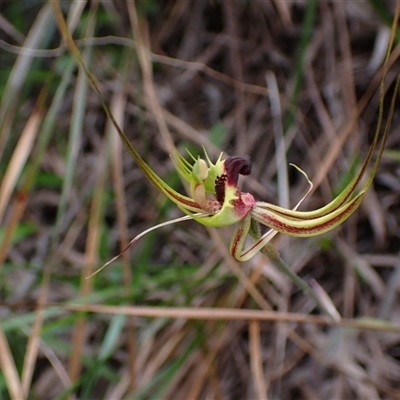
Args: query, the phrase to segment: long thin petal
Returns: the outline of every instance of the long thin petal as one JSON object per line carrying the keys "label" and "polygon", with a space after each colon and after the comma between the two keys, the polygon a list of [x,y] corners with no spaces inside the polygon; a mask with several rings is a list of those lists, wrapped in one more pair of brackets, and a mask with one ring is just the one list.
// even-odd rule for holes
{"label": "long thin petal", "polygon": [[184,210],[187,210],[195,212],[201,212],[203,211],[199,205],[192,199],[186,196],[179,193],[173,189],[155,173],[155,172],[143,159],[133,146],[122,130],[118,128],[118,132],[125,145],[135,160],[140,169],[141,169],[147,178],[157,187],[171,200],[181,208]]}
{"label": "long thin petal", "polygon": [[64,18],[60,9],[59,1],[56,1],[52,3],[59,28],[71,52],[84,70],[92,87],[100,99],[102,106],[106,114],[116,129],[121,139],[135,160],[138,166],[149,180],[171,200],[178,205],[184,210],[188,210],[194,212],[201,212],[202,210],[200,206],[192,199],[186,196],[180,194],[173,189],[157,175],[155,171],[148,165],[136,150],[118,124],[110,110],[101,93],[95,78],[85,65],[83,58],[72,37],[67,26]]}
{"label": "long thin petal", "polygon": [[155,230],[165,226],[170,225],[188,220],[193,219],[187,215],[182,217],[172,220],[161,223],[154,226],[142,232],[133,238],[128,244],[121,252],[111,259],[104,264],[98,269],[93,273],[86,277],[86,279],[89,279],[100,272],[112,263],[118,259],[134,244],[140,239],[147,234]]}
{"label": "long thin petal", "polygon": [[257,207],[252,211],[251,216],[260,223],[280,232],[291,236],[306,237],[318,235],[327,232],[336,227],[346,220],[357,208],[361,202],[366,192],[363,191],[350,201],[327,215],[307,220],[295,220],[275,212],[275,210],[266,208],[261,208]]}

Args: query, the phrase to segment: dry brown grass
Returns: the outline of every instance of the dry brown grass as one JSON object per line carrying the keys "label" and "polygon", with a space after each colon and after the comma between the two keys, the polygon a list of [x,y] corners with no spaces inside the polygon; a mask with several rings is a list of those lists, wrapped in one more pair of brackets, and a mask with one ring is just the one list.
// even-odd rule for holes
{"label": "dry brown grass", "polygon": [[[149,185],[124,149],[81,68],[77,67],[58,31],[52,2],[26,4],[20,10],[10,2],[0,5],[0,62],[3,66],[0,113],[0,398],[155,399],[322,399],[400,399],[400,316],[397,305],[400,276],[400,168],[400,115],[397,105],[381,167],[361,209],[339,228],[326,235],[308,240],[278,236],[274,243],[292,270],[312,284],[315,280],[331,298],[342,319],[338,323],[319,313],[313,301],[300,291],[261,254],[243,265],[233,260],[227,248],[233,228],[207,229],[193,222],[163,228],[137,242],[131,252],[90,280],[85,277],[126,246],[130,238],[156,223],[180,216],[179,211]],[[376,126],[382,65],[388,43],[388,29],[369,2],[317,1],[313,15],[313,1],[230,2],[197,1],[143,2],[62,3],[68,25],[115,118],[141,154],[174,188],[182,188],[168,156],[174,148],[206,149],[212,158],[224,154],[251,155],[254,172],[242,185],[259,199],[292,207],[304,193],[308,183],[287,163],[295,163],[307,172],[316,187],[301,209],[314,209],[329,202],[352,175],[367,151]],[[393,94],[391,85],[398,73],[398,44],[388,74],[388,95]],[[385,2],[391,15],[395,2]]]}

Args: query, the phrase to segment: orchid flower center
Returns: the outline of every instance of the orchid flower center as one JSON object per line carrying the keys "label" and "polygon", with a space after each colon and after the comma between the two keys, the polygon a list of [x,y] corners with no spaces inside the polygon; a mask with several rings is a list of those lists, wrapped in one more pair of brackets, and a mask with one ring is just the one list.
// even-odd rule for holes
{"label": "orchid flower center", "polygon": [[[250,175],[252,164],[249,156],[235,156],[230,157],[223,161],[217,166],[208,167],[206,161],[200,158],[197,159],[193,165],[192,170],[191,195],[203,210],[209,213],[214,214],[218,212],[223,208],[225,203],[233,205],[233,212],[238,216],[245,215],[253,206],[255,202],[253,196],[247,193],[240,192],[238,188],[238,183],[239,175]],[[207,194],[211,190],[207,188],[207,183],[210,179],[214,179],[214,187],[212,193],[216,195],[216,200],[208,198]]]}

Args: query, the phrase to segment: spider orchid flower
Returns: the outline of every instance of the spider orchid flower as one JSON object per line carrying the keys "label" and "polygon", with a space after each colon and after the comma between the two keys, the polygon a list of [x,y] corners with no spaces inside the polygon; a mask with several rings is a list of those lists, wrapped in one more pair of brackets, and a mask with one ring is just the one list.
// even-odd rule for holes
{"label": "spider orchid flower", "polygon": [[[278,232],[297,237],[309,237],[325,233],[333,229],[345,221],[359,206],[375,174],[378,163],[376,162],[362,190],[355,196],[355,190],[370,160],[375,142],[371,147],[370,151],[359,173],[337,197],[326,206],[316,210],[305,212],[296,210],[312,189],[312,184],[306,175],[310,188],[293,210],[287,209],[261,201],[256,201],[252,194],[240,191],[238,184],[239,175],[249,175],[251,171],[251,162],[249,156],[239,156],[229,157],[222,161],[222,153],[216,163],[212,163],[205,152],[206,161],[200,158],[196,159],[192,156],[194,163],[190,163],[177,152],[174,156],[174,162],[177,170],[180,174],[189,184],[192,204],[170,197],[184,213],[203,225],[217,227],[237,224],[230,246],[230,252],[239,261],[247,261],[260,251]],[[248,234],[256,238],[255,242],[246,249],[243,248]],[[263,225],[270,229],[262,236],[257,225]],[[254,229],[258,230],[255,234]]]}
{"label": "spider orchid flower", "polygon": [[[392,119],[396,97],[399,89],[400,74],[397,79],[388,117],[381,135],[381,130],[385,90],[385,81],[388,69],[389,59],[393,46],[400,6],[397,5],[386,57],[384,63],[381,83],[378,124],[374,138],[360,170],[342,192],[326,206],[313,211],[296,211],[308,192],[293,209],[287,209],[261,201],[256,201],[252,194],[243,192],[238,187],[238,175],[249,175],[251,171],[251,163],[249,157],[229,157],[223,160],[221,155],[214,165],[205,153],[206,160],[193,157],[193,163],[189,162],[176,152],[173,157],[178,173],[190,184],[190,197],[178,193],[159,177],[156,173],[142,158],[130,142],[116,121],[103,98],[96,81],[86,66],[62,16],[58,2],[53,3],[58,23],[70,50],[84,70],[93,88],[100,98],[104,109],[127,148],[146,177],[184,212],[186,216],[153,227],[134,238],[125,250],[146,233],[161,226],[189,219],[193,219],[206,226],[219,227],[237,224],[230,245],[230,252],[238,261],[246,261],[262,250],[278,232],[292,236],[307,237],[318,235],[330,231],[345,221],[359,206],[374,178],[381,158]],[[245,241],[248,234],[255,239],[254,243],[244,250]],[[357,188],[369,168],[369,173],[357,194]],[[372,156],[378,146],[377,157],[370,167]],[[269,228],[265,234],[261,234],[260,224]],[[119,257],[121,253],[103,266],[100,270]]]}
{"label": "spider orchid flower", "polygon": [[[169,224],[192,219],[206,226],[217,227],[236,225],[230,245],[230,252],[239,261],[247,261],[264,248],[277,233],[300,237],[309,237],[326,233],[344,222],[359,206],[374,178],[381,158],[390,124],[391,116],[387,122],[381,138],[379,125],[367,155],[358,173],[338,196],[325,206],[313,211],[296,211],[299,206],[312,189],[312,184],[305,173],[298,168],[305,176],[310,186],[308,191],[293,209],[288,209],[262,201],[256,201],[252,194],[241,191],[238,186],[239,175],[248,176],[251,172],[251,162],[249,156],[236,156],[222,159],[222,152],[214,165],[205,151],[205,159],[192,157],[192,164],[177,152],[173,154],[173,161],[177,171],[189,184],[190,197],[178,193],[159,177],[155,172],[141,157],[122,131],[118,133],[141,169],[150,181],[156,186],[186,214],[186,216],[154,226],[135,237],[124,251],[148,232]],[[378,145],[379,138],[380,142],[377,156],[365,181],[358,193],[356,191],[371,161],[374,151]],[[247,248],[243,248],[248,234],[256,240]],[[261,235],[260,225],[265,226],[270,229]],[[101,269],[119,257],[122,253],[105,264]],[[394,106],[394,99],[392,99],[391,110]]]}
{"label": "spider orchid flower", "polygon": [[[278,232],[297,237],[309,237],[326,233],[344,222],[358,208],[374,178],[380,162],[393,115],[396,97],[400,84],[400,75],[398,75],[394,95],[391,100],[388,118],[382,130],[382,116],[384,91],[381,85],[378,125],[373,140],[366,157],[359,171],[340,194],[325,206],[313,211],[296,211],[313,187],[305,172],[296,167],[306,178],[310,186],[308,191],[292,210],[261,201],[257,201],[252,194],[241,191],[238,186],[239,175],[248,176],[251,172],[251,162],[249,156],[236,156],[222,159],[222,152],[214,165],[205,151],[205,159],[193,157],[189,152],[192,162],[188,161],[176,151],[172,157],[177,171],[189,185],[190,197],[180,194],[163,181],[157,174],[144,160],[133,146],[123,131],[115,124],[119,135],[139,167],[148,179],[184,212],[185,216],[153,226],[136,236],[120,254],[110,260],[94,273],[97,273],[117,259],[139,239],[151,231],[170,224],[192,219],[206,226],[217,227],[236,225],[230,245],[230,252],[239,262],[247,261],[261,251],[270,256],[275,256],[269,243]],[[244,248],[248,234],[255,240],[248,248]],[[359,191],[356,191],[368,169],[369,171]],[[260,224],[269,228],[264,234],[261,233]],[[378,147],[377,155],[374,162],[370,160]]]}

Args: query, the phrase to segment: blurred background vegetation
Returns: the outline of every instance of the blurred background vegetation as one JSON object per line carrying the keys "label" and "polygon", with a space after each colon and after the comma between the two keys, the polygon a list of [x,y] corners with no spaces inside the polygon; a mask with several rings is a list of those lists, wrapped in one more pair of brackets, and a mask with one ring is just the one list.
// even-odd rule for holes
{"label": "blurred background vegetation", "polygon": [[[19,0],[0,3],[0,399],[262,399],[332,398],[339,399],[400,399],[400,313],[398,303],[400,272],[400,113],[397,108],[378,175],[360,210],[334,232],[311,239],[293,239],[278,235],[274,243],[292,270],[316,287],[318,281],[344,319],[338,326],[320,314],[313,301],[302,293],[261,254],[245,264],[236,263],[226,251],[233,228],[207,229],[191,221],[150,232],[120,259],[91,279],[85,277],[123,249],[131,238],[155,224],[181,216],[179,210],[149,184],[122,145],[83,72],[69,52],[58,30],[52,2]],[[174,148],[201,154],[203,145],[214,160],[222,150],[227,155],[251,155],[254,169],[242,186],[260,200],[293,207],[306,191],[308,182],[294,169],[286,166],[291,161],[307,172],[316,188],[301,208],[307,211],[328,203],[353,176],[366,154],[377,124],[378,90],[395,1],[173,1],[136,1],[60,2],[70,30],[113,113],[140,154],[174,189],[185,191],[168,156]],[[399,66],[396,58],[388,75],[388,97]]]}

